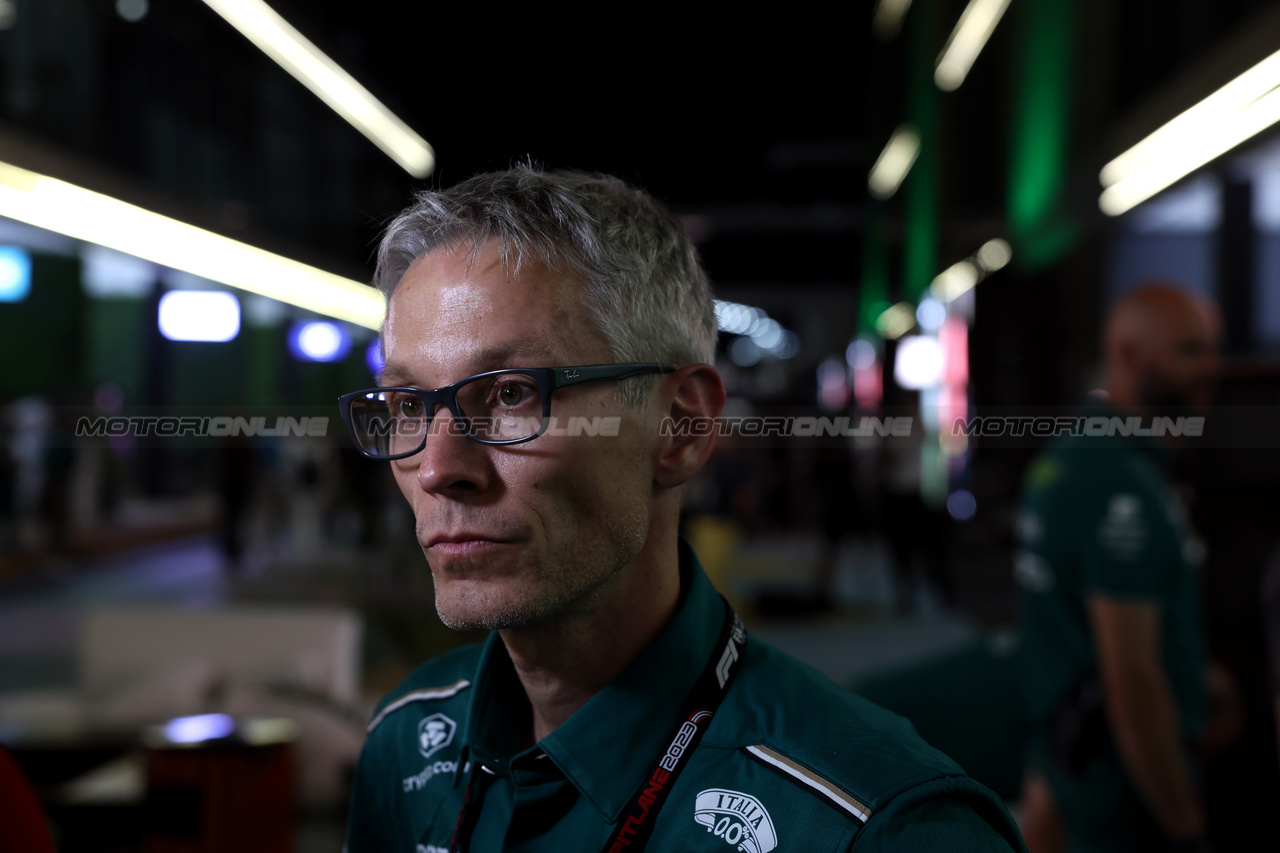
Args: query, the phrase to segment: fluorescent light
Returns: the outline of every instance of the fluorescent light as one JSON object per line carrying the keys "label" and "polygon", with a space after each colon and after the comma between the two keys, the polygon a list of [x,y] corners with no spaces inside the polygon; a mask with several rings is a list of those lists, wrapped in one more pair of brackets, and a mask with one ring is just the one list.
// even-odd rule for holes
{"label": "fluorescent light", "polygon": [[912,305],[906,302],[900,302],[887,309],[879,315],[875,322],[876,329],[886,339],[897,339],[913,328],[916,322],[915,311]]}
{"label": "fluorescent light", "polygon": [[418,135],[358,83],[344,70],[312,44],[262,0],[203,0],[213,9],[289,73],[296,78],[412,175],[419,178],[427,176],[434,167],[434,154],[429,144]]}
{"label": "fluorescent light", "polygon": [[976,286],[980,278],[979,271],[976,266],[969,261],[965,260],[952,265],[937,276],[931,284],[931,291],[935,298],[944,303],[949,302]]}
{"label": "fluorescent light", "polygon": [[[1275,62],[1277,53],[1166,124],[1106,166],[1100,176],[1106,188],[1099,198],[1099,207],[1108,215],[1119,215],[1166,188],[1191,172],[1227,152],[1280,120],[1280,88],[1271,88],[1280,83],[1280,62]],[[1259,68],[1271,75],[1263,93]]]}
{"label": "fluorescent light", "polygon": [[961,85],[979,54],[987,42],[1011,0],[970,0],[960,17],[937,62],[935,70],[935,83],[945,91],[953,91]]}
{"label": "fluorescent light", "polygon": [[911,125],[902,125],[895,130],[873,166],[868,179],[868,187],[873,196],[880,199],[886,199],[892,196],[900,186],[917,158],[920,146],[920,137]]}
{"label": "fluorescent light", "polygon": [[233,294],[223,291],[173,291],[163,295],[159,303],[158,320],[159,329],[166,339],[177,341],[226,342],[234,339],[238,334],[240,327],[240,304]]}
{"label": "fluorescent light", "polygon": [[911,0],[879,0],[873,14],[873,31],[878,38],[883,41],[889,41],[897,36],[901,28],[903,20],[911,4]]}
{"label": "fluorescent light", "polygon": [[977,252],[975,257],[983,272],[990,273],[997,271],[1007,265],[1012,260],[1012,249],[1008,242],[999,238],[993,238],[982,245]]}
{"label": "fluorescent light", "polygon": [[371,287],[213,233],[56,179],[0,162],[0,215],[78,239],[111,248],[149,261],[372,329],[379,329],[384,313],[383,297]]}
{"label": "fluorescent light", "polygon": [[1268,93],[1280,83],[1280,51],[1245,72],[1159,128],[1107,164],[1099,175],[1103,186],[1111,186],[1145,166],[1174,152],[1190,138],[1201,136]]}

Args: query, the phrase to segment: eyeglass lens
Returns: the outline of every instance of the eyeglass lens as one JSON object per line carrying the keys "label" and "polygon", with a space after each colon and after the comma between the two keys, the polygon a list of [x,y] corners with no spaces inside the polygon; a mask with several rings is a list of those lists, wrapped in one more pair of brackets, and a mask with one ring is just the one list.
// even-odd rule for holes
{"label": "eyeglass lens", "polygon": [[[541,393],[535,378],[521,374],[499,374],[477,378],[456,389],[458,408],[466,420],[465,426],[449,418],[448,429],[466,432],[483,441],[512,441],[532,437],[540,431],[544,412]],[[362,448],[371,455],[388,456],[415,451],[429,431],[439,431],[441,419],[434,418],[423,399],[412,392],[389,391],[372,391],[353,400],[351,404],[351,421]]]}

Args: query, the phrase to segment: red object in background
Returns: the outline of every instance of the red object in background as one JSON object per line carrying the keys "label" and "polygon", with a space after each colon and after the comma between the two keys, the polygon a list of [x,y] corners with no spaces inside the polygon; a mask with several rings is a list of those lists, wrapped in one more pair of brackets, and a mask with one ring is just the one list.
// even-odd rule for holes
{"label": "red object in background", "polygon": [[0,850],[27,853],[54,853],[54,848],[45,815],[32,789],[16,764],[4,748],[0,746]]}
{"label": "red object in background", "polygon": [[962,388],[967,385],[969,378],[969,362],[968,329],[966,322],[958,317],[951,317],[946,320],[939,331],[939,344],[943,351],[944,359],[941,380],[943,384]]}
{"label": "red object in background", "polygon": [[148,829],[144,850],[148,853],[290,853],[293,849],[293,814],[294,760],[292,743],[253,746],[231,742],[212,742],[195,746],[150,749],[147,760],[148,792]]}

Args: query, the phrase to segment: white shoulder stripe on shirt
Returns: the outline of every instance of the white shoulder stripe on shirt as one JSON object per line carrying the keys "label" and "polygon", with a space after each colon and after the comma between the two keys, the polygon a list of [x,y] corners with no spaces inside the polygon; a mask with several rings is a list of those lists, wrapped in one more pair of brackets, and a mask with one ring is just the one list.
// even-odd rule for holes
{"label": "white shoulder stripe on shirt", "polygon": [[387,705],[373,718],[367,728],[367,733],[371,733],[382,721],[385,717],[404,706],[414,702],[446,699],[454,696],[471,686],[471,681],[460,679],[452,684],[443,686],[414,691],[398,698]]}
{"label": "white shoulder stripe on shirt", "polygon": [[789,776],[827,799],[834,805],[865,824],[873,812],[869,808],[830,781],[764,745],[745,746],[746,751],[758,760]]}

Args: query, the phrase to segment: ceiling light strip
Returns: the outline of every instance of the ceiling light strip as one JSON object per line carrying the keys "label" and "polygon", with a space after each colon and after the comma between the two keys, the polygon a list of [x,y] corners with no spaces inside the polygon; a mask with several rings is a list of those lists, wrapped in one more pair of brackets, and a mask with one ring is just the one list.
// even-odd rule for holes
{"label": "ceiling light strip", "polygon": [[1199,136],[1185,136],[1163,156],[1107,188],[1099,197],[1099,207],[1110,216],[1122,214],[1209,162],[1280,121],[1280,89],[1275,89],[1242,109],[1208,127],[1199,127]]}
{"label": "ceiling light strip", "polygon": [[371,287],[161,215],[102,194],[8,164],[0,163],[0,215],[77,239],[102,245],[155,263],[371,329],[380,328],[385,308],[381,294]]}
{"label": "ceiling light strip", "polygon": [[1100,181],[1104,187],[1112,186],[1147,165],[1163,157],[1174,155],[1187,140],[1212,131],[1215,126],[1264,96],[1280,83],[1280,51],[1245,72],[1159,128],[1107,164],[1100,173]]}
{"label": "ceiling light strip", "polygon": [[427,176],[434,169],[434,154],[430,145],[374,97],[349,74],[310,42],[262,0],[203,0],[207,4],[278,64],[296,78],[412,175],[419,178]]}
{"label": "ceiling light strip", "polygon": [[960,17],[937,62],[935,69],[935,83],[945,91],[953,91],[961,85],[1009,5],[1010,0],[970,0]]}
{"label": "ceiling light strip", "polygon": [[879,0],[873,13],[873,30],[878,38],[885,42],[897,37],[906,14],[911,4],[911,0]]}
{"label": "ceiling light strip", "polygon": [[887,199],[895,193],[905,179],[918,156],[920,148],[920,136],[911,125],[902,125],[896,129],[874,164],[868,178],[868,187],[873,196],[880,199]]}

